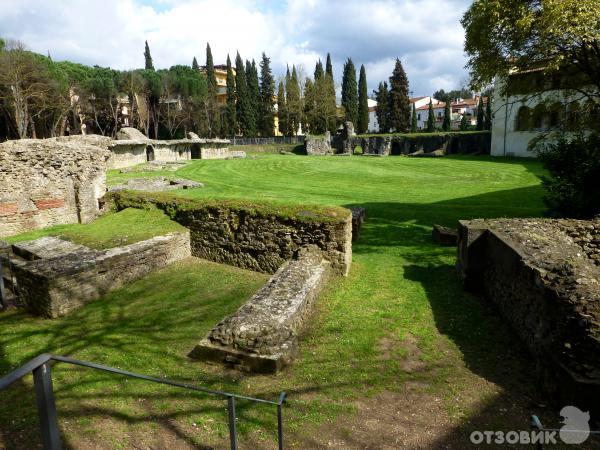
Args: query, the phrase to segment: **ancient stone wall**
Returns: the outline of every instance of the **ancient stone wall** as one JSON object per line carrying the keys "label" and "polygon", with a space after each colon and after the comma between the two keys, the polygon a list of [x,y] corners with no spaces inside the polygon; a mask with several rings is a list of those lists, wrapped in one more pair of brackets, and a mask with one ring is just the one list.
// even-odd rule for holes
{"label": "ancient stone wall", "polygon": [[305,138],[305,150],[307,155],[316,155],[320,156],[325,155],[330,155],[334,153],[331,143],[331,136],[329,132],[326,132],[326,134],[322,136],[313,136],[307,135]]}
{"label": "ancient stone wall", "polygon": [[524,219],[461,221],[459,229],[459,250],[457,267],[466,287],[482,294],[496,307],[513,328],[535,359],[541,386],[559,402],[597,409],[600,404],[600,258],[600,220],[592,221]]}
{"label": "ancient stone wall", "polygon": [[[38,255],[33,252],[31,261],[13,260],[13,269],[16,277],[19,295],[24,305],[31,313],[47,317],[56,317],[64,315],[80,306],[151,272],[179,260],[190,256],[190,246],[188,231],[168,234],[125,246],[101,251],[77,246],[63,246],[69,250],[47,254],[48,241],[41,248],[45,253]],[[31,244],[23,243],[25,250],[31,254]],[[14,249],[16,254],[25,254],[19,250],[19,244],[15,244]]]}
{"label": "ancient stone wall", "polygon": [[326,282],[329,263],[323,259],[322,251],[312,245],[301,250],[298,259],[286,262],[265,285],[235,313],[227,317],[214,327],[204,339],[190,352],[190,357],[197,359],[207,359],[225,363],[242,370],[267,373],[276,372],[288,364],[296,357],[298,349],[298,337],[309,315],[315,300]]}
{"label": "ancient stone wall", "polygon": [[110,153],[107,149],[110,138],[90,135],[43,139],[28,139],[9,141],[0,144],[0,237],[58,224],[88,222],[94,219],[99,213],[98,199],[105,194],[105,173]]}
{"label": "ancient stone wall", "polygon": [[283,264],[294,257],[302,247],[313,243],[323,251],[324,258],[331,262],[333,272],[346,275],[351,264],[352,252],[352,216],[349,210],[337,207],[324,209],[314,208],[298,209],[288,213],[276,207],[246,202],[225,201],[217,202],[182,199],[159,193],[151,194],[123,191],[107,194],[107,203],[112,202],[118,210],[130,207],[144,208],[155,207],[161,209],[174,220],[190,229],[192,255],[218,262],[262,272],[273,273]]}

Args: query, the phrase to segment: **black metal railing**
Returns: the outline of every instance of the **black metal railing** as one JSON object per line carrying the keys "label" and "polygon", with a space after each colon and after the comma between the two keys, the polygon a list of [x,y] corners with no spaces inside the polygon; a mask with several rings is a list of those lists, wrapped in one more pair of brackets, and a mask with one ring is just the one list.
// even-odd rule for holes
{"label": "black metal railing", "polygon": [[61,448],[61,442],[54,396],[50,362],[54,361],[72,364],[152,382],[191,390],[217,396],[225,397],[227,401],[229,434],[231,450],[237,450],[236,399],[252,401],[258,403],[273,405],[277,407],[278,444],[279,449],[283,450],[283,433],[282,406],[286,399],[286,393],[282,391],[277,401],[272,401],[215,390],[180,382],[152,377],[138,374],[94,363],[77,360],[66,357],[48,354],[41,354],[0,379],[0,392],[32,371],[42,437],[43,448],[47,450],[56,450]]}

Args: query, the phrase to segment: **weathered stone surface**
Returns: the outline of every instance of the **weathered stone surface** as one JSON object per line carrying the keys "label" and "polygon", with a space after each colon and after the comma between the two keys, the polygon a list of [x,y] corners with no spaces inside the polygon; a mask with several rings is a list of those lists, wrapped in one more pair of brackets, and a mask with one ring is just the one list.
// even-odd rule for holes
{"label": "weathered stone surface", "polygon": [[[65,253],[47,258],[28,261],[15,261],[13,268],[17,281],[19,296],[24,305],[31,313],[46,317],[58,317],[127,283],[174,262],[190,256],[189,234],[187,231],[168,234],[125,246],[104,250],[95,250],[84,247],[78,251]],[[38,248],[41,246],[30,243],[19,245]]]}
{"label": "weathered stone surface", "polygon": [[190,354],[192,358],[213,360],[225,363],[241,370],[256,372],[276,372],[289,363],[296,357],[298,345],[298,337],[316,299],[327,279],[328,264],[323,258],[321,251],[315,247],[302,249],[297,259],[285,263],[265,285],[247,302],[233,314],[227,317],[211,330],[207,337],[200,342]]}
{"label": "weathered stone surface", "polygon": [[538,219],[461,220],[459,230],[459,254],[457,264],[459,274],[468,288],[477,290],[495,305],[510,324],[535,358],[543,387],[558,401],[597,409],[600,404],[600,266],[597,259],[600,240],[600,220],[590,221]]}
{"label": "weathered stone surface", "polygon": [[58,224],[88,222],[94,219],[99,213],[98,200],[105,192],[105,173],[110,153],[106,148],[110,138],[90,135],[43,139],[28,139],[9,141],[0,144],[0,237]]}
{"label": "weathered stone surface", "polygon": [[[361,138],[359,142],[355,145],[361,145],[363,151],[363,155],[370,156],[386,156],[390,154],[392,142],[392,138],[388,136],[378,136],[374,137],[366,138]],[[354,142],[350,146],[355,147]]]}
{"label": "weathered stone surface", "polygon": [[166,191],[180,189],[184,189],[199,188],[205,186],[201,183],[181,178],[170,179],[163,177],[157,177],[155,178],[136,178],[127,180],[127,182],[123,184],[110,187],[108,192],[118,191],[127,189],[154,192]]}
{"label": "weathered stone surface", "polygon": [[358,239],[362,225],[366,217],[366,209],[361,207],[351,207],[350,210],[352,214],[352,240],[355,241]]}
{"label": "weathered stone surface", "polygon": [[440,245],[445,246],[456,246],[458,241],[458,231],[455,229],[442,226],[437,224],[433,226],[432,233],[432,237],[434,241]]}
{"label": "weathered stone surface", "polygon": [[37,239],[18,243],[12,245],[12,252],[17,255],[27,260],[31,260],[52,258],[74,253],[84,252],[89,250],[89,248],[75,243],[51,236],[48,236]]}
{"label": "weathered stone surface", "polygon": [[111,193],[107,197],[119,210],[129,207],[146,208],[153,205],[164,211],[174,220],[191,230],[192,255],[202,258],[261,272],[274,273],[282,264],[291,259],[303,247],[310,244],[316,245],[324,252],[324,258],[331,262],[333,271],[338,274],[347,275],[352,261],[352,216],[350,211],[342,208],[336,209],[335,216],[320,216],[309,210],[300,213],[294,217],[261,209],[260,205],[219,203],[190,200],[157,194],[152,195],[139,192],[120,191]]}
{"label": "weathered stone surface", "polygon": [[229,156],[232,158],[246,158],[246,152],[242,150],[238,150],[234,151],[230,150],[229,152]]}
{"label": "weathered stone surface", "polygon": [[200,139],[199,135],[198,135],[195,133],[190,131],[189,133],[188,131],[188,138],[191,139]]}
{"label": "weathered stone surface", "polygon": [[324,136],[306,136],[305,141],[305,150],[307,155],[315,155],[319,156],[326,155],[330,155],[334,153],[331,144],[331,136],[328,131]]}
{"label": "weathered stone surface", "polygon": [[149,140],[149,138],[135,128],[129,127],[122,127],[117,133],[117,140]]}

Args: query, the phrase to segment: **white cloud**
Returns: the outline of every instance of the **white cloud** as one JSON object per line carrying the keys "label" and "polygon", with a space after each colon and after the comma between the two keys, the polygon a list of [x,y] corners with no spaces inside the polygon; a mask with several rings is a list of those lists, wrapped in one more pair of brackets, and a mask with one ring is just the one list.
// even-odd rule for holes
{"label": "white cloud", "polygon": [[125,69],[143,66],[143,41],[148,40],[156,68],[167,67],[176,64],[189,64],[195,55],[201,65],[204,61],[206,41],[210,42],[216,63],[224,62],[228,52],[233,58],[238,50],[244,59],[259,59],[263,50],[271,58],[275,76],[284,72],[286,64],[303,65],[307,74],[312,74],[316,60],[331,52],[336,77],[339,83],[344,60],[350,55],[358,68],[365,63],[370,91],[390,75],[396,57],[401,58],[415,95],[430,93],[437,89],[455,87],[464,76],[462,46],[463,32],[458,20],[470,2],[466,0],[344,0],[289,0],[285,3],[274,0],[102,0],[82,2],[75,0],[2,0],[0,26],[3,36],[20,39],[31,49],[44,54],[49,50],[53,58]]}

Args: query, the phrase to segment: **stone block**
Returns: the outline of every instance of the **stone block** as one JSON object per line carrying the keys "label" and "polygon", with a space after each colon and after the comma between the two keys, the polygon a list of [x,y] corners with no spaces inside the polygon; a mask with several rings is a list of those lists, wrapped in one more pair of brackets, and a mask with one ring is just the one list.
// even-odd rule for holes
{"label": "stone block", "polygon": [[456,246],[458,241],[458,230],[450,228],[435,224],[433,227],[432,232],[432,237],[434,241],[438,244],[444,246]]}

